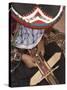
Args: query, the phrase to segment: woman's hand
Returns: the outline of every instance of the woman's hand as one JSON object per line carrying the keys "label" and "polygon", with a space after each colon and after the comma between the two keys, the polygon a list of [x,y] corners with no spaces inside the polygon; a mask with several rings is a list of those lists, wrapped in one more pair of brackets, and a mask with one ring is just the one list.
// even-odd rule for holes
{"label": "woman's hand", "polygon": [[43,38],[42,39],[38,44],[37,46],[38,50],[35,48],[34,48],[30,50],[28,50],[29,54],[30,55],[24,54],[22,56],[22,60],[26,65],[28,68],[36,67],[36,63],[35,62],[36,58],[35,60],[35,55],[37,52],[41,52],[41,55],[44,56],[45,50],[44,44],[46,43]]}
{"label": "woman's hand", "polygon": [[31,55],[23,54],[22,56],[22,60],[26,65],[28,68],[36,67],[35,60],[36,59],[30,56]]}

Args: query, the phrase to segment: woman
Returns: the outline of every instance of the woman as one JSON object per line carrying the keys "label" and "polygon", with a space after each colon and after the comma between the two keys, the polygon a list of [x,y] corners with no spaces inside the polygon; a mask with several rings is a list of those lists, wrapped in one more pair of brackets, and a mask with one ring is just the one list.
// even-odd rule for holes
{"label": "woman", "polygon": [[[51,32],[53,33],[53,31],[51,31],[50,32],[49,34],[47,34],[45,30],[35,30],[37,29],[33,30],[32,29],[22,26],[23,25],[18,25],[19,29],[20,30],[16,33],[18,33],[16,38],[13,39],[15,39],[13,45],[15,45],[17,49],[23,51],[21,54],[21,59],[20,63],[21,62],[19,66],[11,75],[12,80],[11,82],[11,86],[28,86],[30,85],[30,81],[33,75],[39,70],[36,64],[36,61],[35,56],[37,52],[41,53],[42,57],[44,57],[44,58],[46,61],[47,62],[54,54],[58,52],[62,54],[61,55],[58,62],[53,66],[53,68],[58,65],[59,67],[58,69],[53,72],[57,79],[58,79],[59,83],[60,84],[64,84],[65,82],[65,65],[64,67],[65,62],[63,52],[62,52],[60,47],[58,46],[56,42],[47,43],[48,36],[50,36],[50,35]],[[43,79],[43,80],[36,84],[37,85],[49,85],[49,82],[45,79]],[[61,78],[60,76],[61,74]]]}

